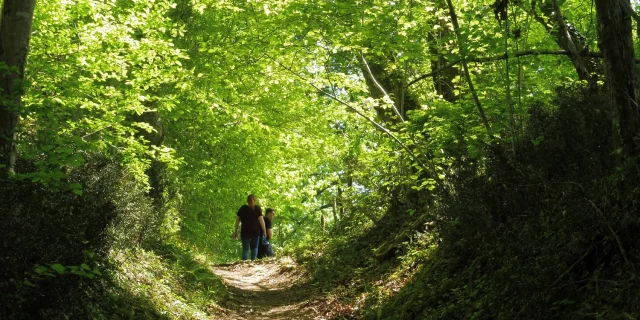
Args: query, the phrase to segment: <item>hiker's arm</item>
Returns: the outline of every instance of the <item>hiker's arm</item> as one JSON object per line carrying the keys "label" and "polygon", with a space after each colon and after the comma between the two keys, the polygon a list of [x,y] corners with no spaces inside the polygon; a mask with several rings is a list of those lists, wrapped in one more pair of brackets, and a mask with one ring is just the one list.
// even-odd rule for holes
{"label": "hiker's arm", "polygon": [[267,229],[267,240],[270,240],[272,237],[272,229]]}
{"label": "hiker's arm", "polygon": [[267,232],[265,226],[265,225],[264,221],[263,216],[259,216],[258,219],[260,223],[261,229],[262,227],[263,234],[265,234],[266,236]]}
{"label": "hiker's arm", "polygon": [[237,217],[235,224],[235,226],[234,239],[238,240],[238,230],[240,223],[240,217]]}

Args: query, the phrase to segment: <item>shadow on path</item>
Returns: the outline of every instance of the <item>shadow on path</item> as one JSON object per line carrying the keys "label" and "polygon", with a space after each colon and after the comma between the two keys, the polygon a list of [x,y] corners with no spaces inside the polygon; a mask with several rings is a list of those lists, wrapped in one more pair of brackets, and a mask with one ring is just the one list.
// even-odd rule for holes
{"label": "shadow on path", "polygon": [[292,264],[276,260],[266,260],[253,262],[242,262],[212,266],[212,271],[223,280],[229,291],[229,299],[221,304],[228,310],[227,319],[263,319],[267,316],[269,320],[290,319],[325,319],[316,312],[312,298],[314,297],[313,291],[301,274]]}

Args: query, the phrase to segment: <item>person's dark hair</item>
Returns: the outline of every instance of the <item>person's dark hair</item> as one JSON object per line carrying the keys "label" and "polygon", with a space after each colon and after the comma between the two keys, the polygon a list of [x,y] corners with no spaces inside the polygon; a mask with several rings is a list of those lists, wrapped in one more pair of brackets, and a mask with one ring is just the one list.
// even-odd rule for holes
{"label": "person's dark hair", "polygon": [[275,212],[273,208],[267,208],[265,214],[273,213]]}
{"label": "person's dark hair", "polygon": [[257,201],[257,199],[255,195],[253,194],[249,194],[247,198],[247,202],[249,202],[250,199],[253,199]]}

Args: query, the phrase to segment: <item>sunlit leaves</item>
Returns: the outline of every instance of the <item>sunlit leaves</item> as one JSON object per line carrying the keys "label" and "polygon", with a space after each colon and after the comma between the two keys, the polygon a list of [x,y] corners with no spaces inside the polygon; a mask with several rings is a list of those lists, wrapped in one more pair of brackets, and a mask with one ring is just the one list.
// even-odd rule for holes
{"label": "sunlit leaves", "polygon": [[55,170],[55,166],[66,165],[76,166],[78,154],[86,151],[118,154],[124,165],[131,167],[140,181],[146,181],[145,171],[149,162],[146,142],[136,137],[138,128],[148,131],[152,130],[148,124],[130,121],[130,116],[150,111],[148,103],[152,103],[162,110],[165,102],[170,106],[174,105],[175,96],[165,89],[168,84],[173,84],[188,74],[180,62],[188,57],[173,45],[171,37],[179,36],[184,29],[167,18],[168,12],[176,6],[170,1],[146,1],[126,2],[85,0],[74,4],[67,1],[48,0],[38,4],[27,73],[33,84],[25,97],[25,107],[27,111],[27,126],[32,127],[38,134],[24,141],[23,151],[25,155],[37,156],[28,149],[38,147],[38,141],[50,141],[74,149],[76,153],[69,153],[69,159],[61,161],[48,155],[41,164]]}
{"label": "sunlit leaves", "polygon": [[[143,184],[152,159],[168,164],[167,196],[176,198],[175,216],[181,213],[183,232],[211,247],[208,234],[226,234],[235,217],[233,213],[249,193],[257,193],[263,205],[290,210],[283,215],[288,230],[311,228],[318,207],[326,206],[340,190],[355,206],[375,198],[382,209],[385,192],[403,183],[426,192],[435,188],[438,179],[446,179],[454,162],[460,159],[483,160],[483,144],[490,140],[480,125],[465,78],[453,75],[452,90],[459,98],[453,103],[436,93],[431,76],[403,89],[422,106],[406,116],[406,122],[379,121],[377,109],[392,113],[403,101],[388,87],[389,96],[370,89],[363,77],[363,58],[378,62],[383,73],[391,74],[404,84],[435,69],[434,60],[457,61],[463,57],[470,60],[471,76],[498,136],[509,136],[509,111],[506,92],[509,87],[519,121],[525,120],[527,104],[549,97],[559,80],[572,76],[574,71],[564,56],[534,56],[509,60],[510,83],[506,83],[506,61],[472,61],[533,48],[557,48],[549,33],[521,8],[511,12],[510,30],[520,29],[520,38],[506,33],[505,24],[496,22],[490,1],[454,1],[460,15],[463,46],[454,38],[447,8],[439,1],[324,1],[294,0],[270,1],[200,0],[79,1],[47,0],[39,2],[27,72],[31,85],[25,97],[22,155],[35,163],[38,169],[29,178],[49,184],[65,180],[65,171],[82,166],[90,153],[103,153],[118,160]],[[378,121],[429,164],[426,169],[370,125],[369,120]],[[585,0],[563,4],[567,16],[583,29],[589,17],[579,14]],[[165,145],[151,145],[144,134],[162,134]],[[233,244],[228,238],[215,245],[218,250],[231,252]],[[154,124],[135,118],[156,113],[161,121]],[[309,213],[308,225],[299,222]],[[333,99],[349,104],[350,110]]]}

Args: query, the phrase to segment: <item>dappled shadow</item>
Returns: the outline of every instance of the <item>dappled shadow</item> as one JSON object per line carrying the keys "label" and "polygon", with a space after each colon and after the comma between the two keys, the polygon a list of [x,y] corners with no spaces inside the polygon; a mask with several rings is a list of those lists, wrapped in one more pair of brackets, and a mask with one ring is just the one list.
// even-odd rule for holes
{"label": "dappled shadow", "polygon": [[[184,289],[188,290],[190,294],[205,294],[216,300],[225,298],[225,289],[220,277],[215,274],[211,271],[207,262],[197,260],[191,252],[171,244],[167,244],[155,249],[154,252],[166,263],[173,266],[173,268],[180,271],[182,275],[181,283]],[[210,295],[209,292],[215,292],[215,295]]]}
{"label": "dappled shadow", "polygon": [[[331,292],[350,285],[381,286],[379,297],[367,301],[364,308],[379,308],[366,314],[366,319],[582,319],[596,316],[613,319],[633,318],[640,308],[637,296],[640,243],[638,239],[638,181],[637,159],[631,159],[612,172],[618,156],[609,149],[610,125],[601,107],[569,96],[557,113],[547,114],[543,107],[536,111],[544,115],[532,115],[530,133],[516,152],[517,158],[509,157],[510,150],[495,146],[487,149],[485,168],[477,171],[463,170],[449,177],[456,196],[442,201],[432,209],[441,211],[437,248],[413,246],[410,253],[405,255],[401,246],[386,245],[395,242],[384,237],[399,239],[403,231],[416,231],[405,222],[412,219],[396,208],[390,209],[380,224],[331,248],[320,258],[313,274],[315,280],[329,283]],[[404,265],[411,269],[399,287],[390,288],[382,281],[377,283],[365,277],[390,275],[381,271],[384,263],[394,264],[394,256],[404,256]],[[532,146],[530,141],[536,137],[545,137],[545,142]],[[351,291],[344,301],[356,295]],[[385,223],[393,224],[390,230]]]}
{"label": "dappled shadow", "polygon": [[[108,267],[108,251],[113,246],[132,246],[129,238],[141,239],[137,228],[150,209],[140,190],[124,182],[118,182],[122,176],[119,164],[95,155],[88,155],[84,166],[69,170],[68,177],[56,184],[48,186],[25,179],[10,178],[0,173],[0,212],[3,218],[0,229],[0,319],[80,319],[89,318],[94,311],[95,305],[108,298],[105,286],[109,285],[107,278],[74,274],[66,268],[61,272],[55,272],[48,266],[53,265],[78,267],[83,265],[94,270],[105,271]],[[34,163],[19,159],[18,174],[30,174],[39,170]],[[71,181],[81,186],[82,196],[65,189]],[[43,274],[48,267],[51,275]],[[123,233],[125,224],[129,228]]]}
{"label": "dappled shadow", "polygon": [[[407,212],[408,208],[406,204],[396,203],[372,226],[360,232],[354,232],[340,245],[329,246],[323,254],[312,267],[312,282],[317,282],[324,285],[326,290],[331,290],[339,286],[348,286],[354,280],[370,278],[374,273],[369,272],[373,267],[379,273],[384,270],[391,269],[398,265],[397,257],[402,255],[404,249],[403,242],[409,241],[416,231],[424,228],[425,216],[410,216]],[[356,229],[351,226],[344,225],[331,232],[339,234],[346,229]],[[365,269],[369,271],[360,273]]]}
{"label": "dappled shadow", "polygon": [[300,272],[296,272],[286,268],[282,268],[276,261],[262,261],[258,262],[242,262],[234,264],[218,265],[212,267],[213,272],[222,278],[228,289],[229,297],[222,305],[228,310],[227,319],[256,319],[267,316],[271,319],[313,319],[316,312],[311,304],[310,299],[313,295],[313,291],[307,282],[302,279]]}
{"label": "dappled shadow", "polygon": [[109,319],[142,319],[140,320],[152,319],[167,320],[171,318],[162,313],[151,300],[147,298],[134,295],[130,292],[121,288],[115,288],[97,298],[95,304],[100,307],[99,310],[94,310],[90,316],[94,319],[98,319],[102,318]]}
{"label": "dappled shadow", "polygon": [[321,302],[318,306],[325,319],[359,319],[366,311],[362,308],[369,308],[379,301],[359,301],[369,296],[368,289],[379,283],[385,283],[389,281],[389,277],[400,265],[400,257],[404,255],[407,247],[405,243],[410,241],[417,231],[424,231],[428,215],[409,215],[407,204],[396,202],[391,207],[374,225],[366,229],[362,229],[361,225],[348,225],[358,221],[343,221],[342,225],[334,228],[329,234],[350,233],[346,239],[340,240],[340,244],[332,243],[314,262],[305,264],[310,266],[310,282],[314,285],[322,288],[322,295],[318,297]]}

